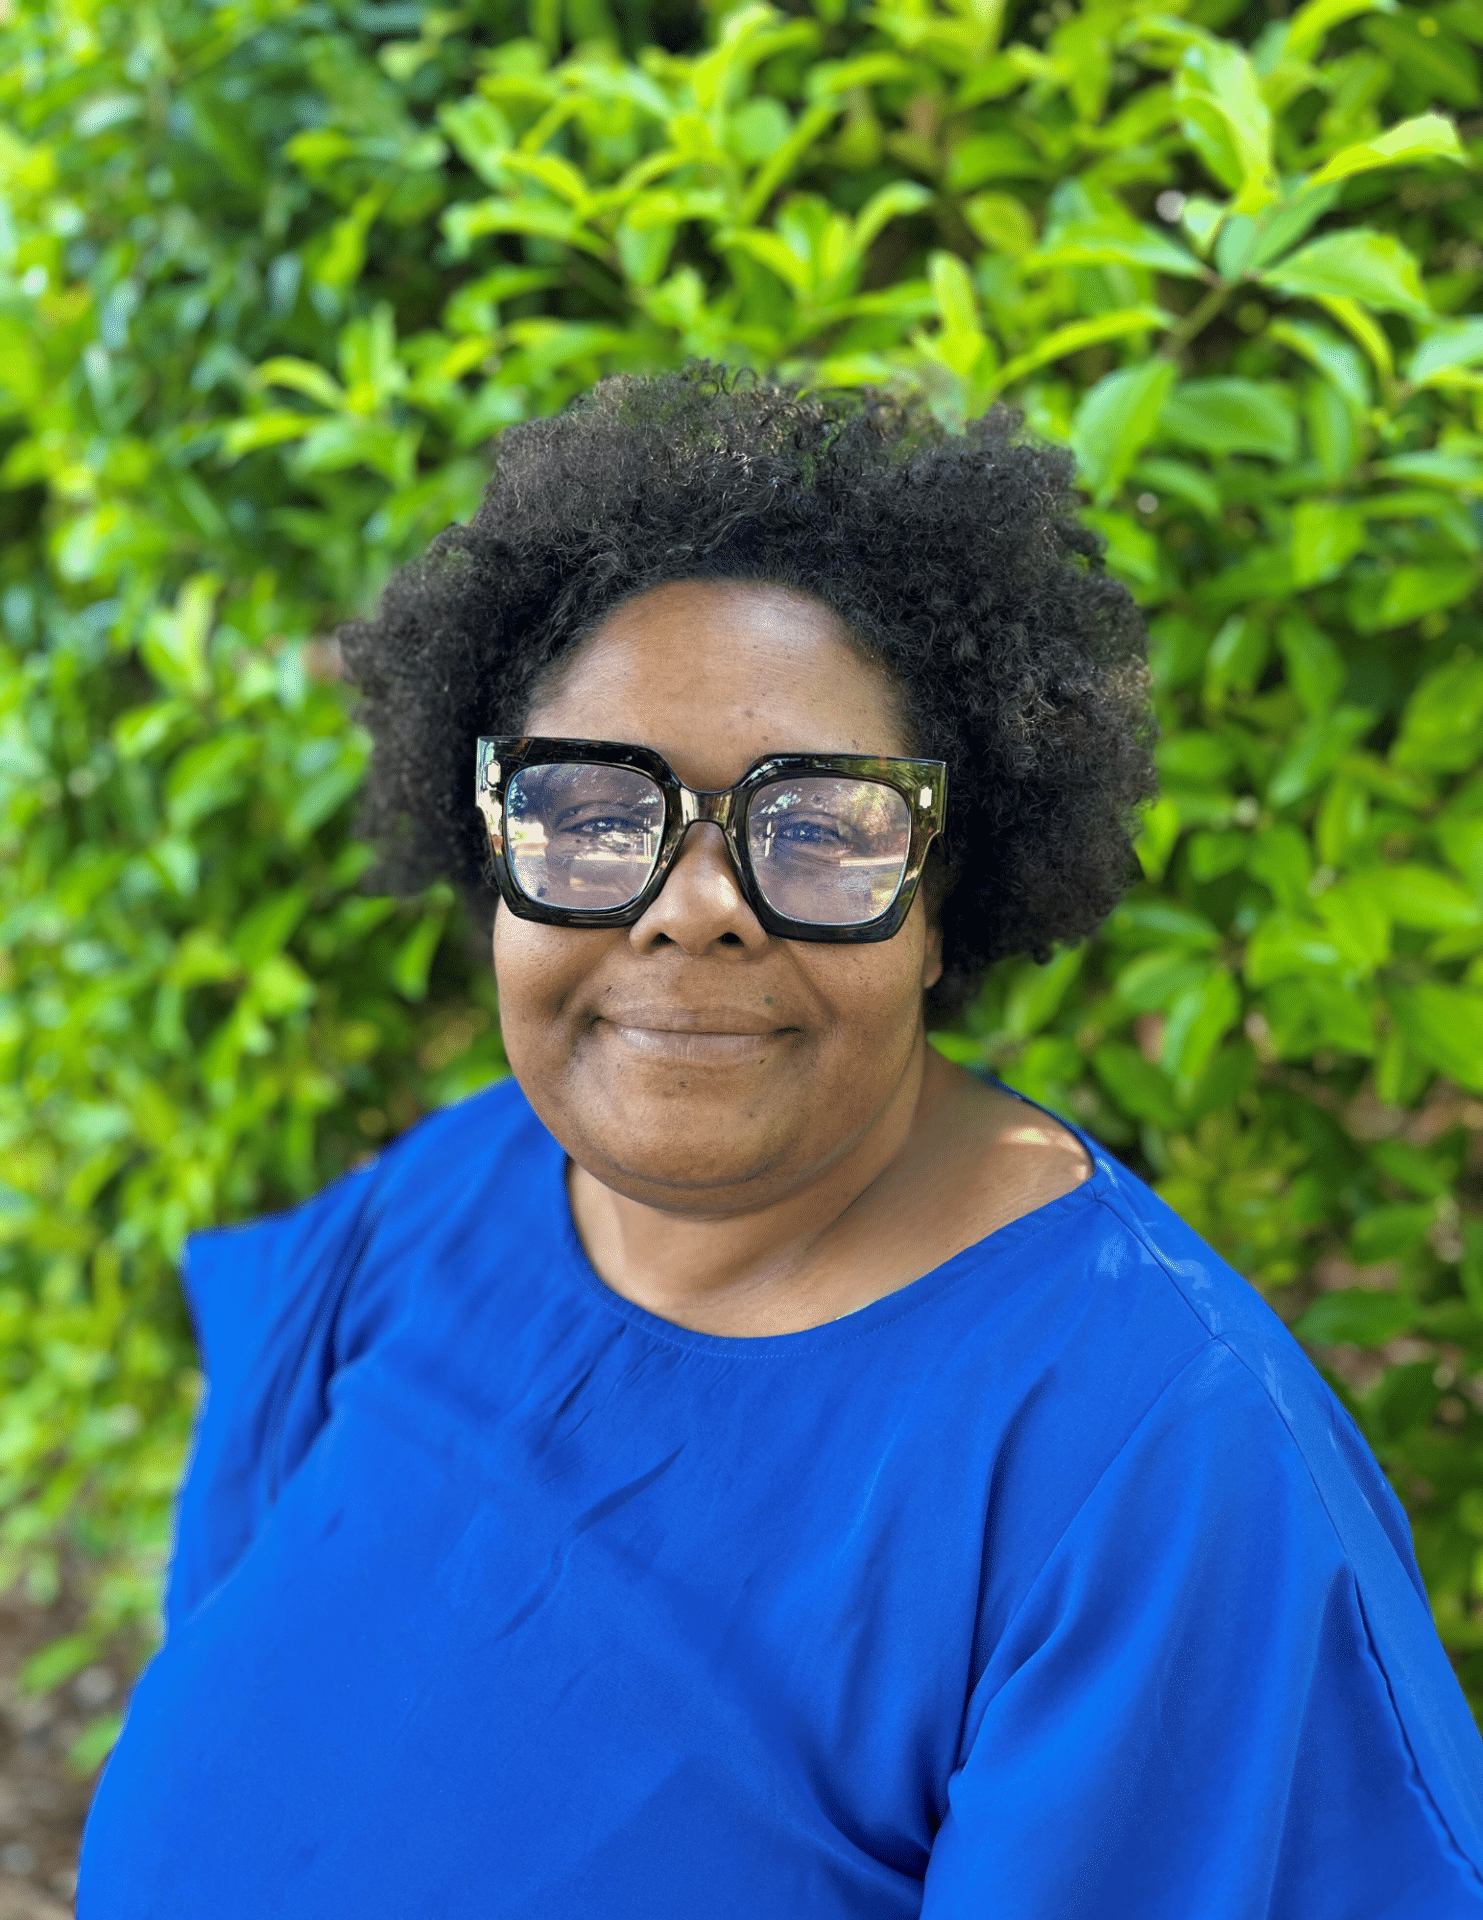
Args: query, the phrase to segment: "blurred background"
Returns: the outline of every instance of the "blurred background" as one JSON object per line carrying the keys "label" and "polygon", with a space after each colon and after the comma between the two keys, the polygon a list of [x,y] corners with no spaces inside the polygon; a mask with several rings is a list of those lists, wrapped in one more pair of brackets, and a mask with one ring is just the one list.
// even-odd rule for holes
{"label": "blurred background", "polygon": [[65,1912],[77,1827],[132,1675],[152,1648],[172,1497],[200,1384],[174,1266],[190,1230],[294,1202],[418,1117],[503,1072],[490,970],[445,891],[401,903],[367,891],[353,808],[366,750],[340,682],[332,626],[371,604],[390,569],[475,507],[506,425],[553,411],[609,370],[671,367],[694,355],[830,384],[916,383],[951,422],[1005,400],[1079,459],[1091,519],[1151,623],[1164,789],[1139,842],[1145,879],[1088,947],[1000,969],[943,1050],[992,1068],[1107,1141],[1273,1300],[1351,1408],[1407,1504],[1441,1632],[1475,1704],[1483,1708],[1483,404],[1483,0],[1269,1],[748,0],[366,0],[0,0],[0,1594],[0,1920]]}

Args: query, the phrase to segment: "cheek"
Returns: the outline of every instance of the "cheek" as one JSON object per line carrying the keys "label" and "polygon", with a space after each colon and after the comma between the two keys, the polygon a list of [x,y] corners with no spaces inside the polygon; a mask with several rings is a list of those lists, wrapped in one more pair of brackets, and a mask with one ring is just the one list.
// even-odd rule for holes
{"label": "cheek", "polygon": [[502,905],[496,912],[493,936],[493,958],[502,1027],[508,1037],[525,1036],[527,1043],[539,1044],[543,1033],[552,1029],[584,979],[595,957],[589,951],[593,942],[602,942],[603,935],[547,926],[513,917]]}
{"label": "cheek", "polygon": [[924,976],[928,959],[928,930],[918,902],[901,929],[890,941],[860,945],[799,944],[799,963],[822,1003],[829,1008],[836,1030],[855,1037],[860,1047],[878,1048],[886,1035],[913,1033],[921,1016]]}

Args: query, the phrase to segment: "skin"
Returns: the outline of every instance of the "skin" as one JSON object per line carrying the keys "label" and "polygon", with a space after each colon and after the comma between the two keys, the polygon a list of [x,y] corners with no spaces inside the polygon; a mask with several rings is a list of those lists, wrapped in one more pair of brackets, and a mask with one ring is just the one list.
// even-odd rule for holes
{"label": "skin", "polygon": [[[1090,1173],[1083,1150],[1066,1130],[944,1060],[927,1046],[922,996],[940,975],[940,938],[919,891],[902,929],[888,941],[851,947],[771,938],[743,899],[718,828],[696,825],[658,898],[632,928],[587,931],[541,925],[497,910],[493,943],[504,1039],[511,1066],[539,1116],[568,1153],[572,1218],[595,1271],[616,1292],[673,1323],[708,1333],[752,1338],[795,1331],[837,1318],[905,1285],[1005,1224],[1073,1189]],[[832,610],[804,594],[754,583],[682,581],[625,601],[583,643],[526,717],[531,733],[618,740],[657,748],[693,789],[729,787],[764,753],[798,751],[910,754],[912,748],[893,681],[862,655]]]}

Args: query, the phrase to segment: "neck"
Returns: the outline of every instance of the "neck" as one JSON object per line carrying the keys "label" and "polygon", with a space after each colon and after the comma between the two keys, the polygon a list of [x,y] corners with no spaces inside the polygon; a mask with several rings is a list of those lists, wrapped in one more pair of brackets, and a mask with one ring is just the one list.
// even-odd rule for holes
{"label": "neck", "polygon": [[865,1129],[785,1196],[763,1207],[700,1215],[667,1211],[619,1194],[579,1167],[569,1169],[569,1193],[577,1231],[597,1272],[616,1292],[661,1317],[696,1331],[752,1337],[820,1324],[861,1304],[851,1292],[848,1253],[851,1243],[868,1232],[873,1203],[902,1161],[920,1111],[936,1091],[939,1064],[920,1033],[889,1099]]}

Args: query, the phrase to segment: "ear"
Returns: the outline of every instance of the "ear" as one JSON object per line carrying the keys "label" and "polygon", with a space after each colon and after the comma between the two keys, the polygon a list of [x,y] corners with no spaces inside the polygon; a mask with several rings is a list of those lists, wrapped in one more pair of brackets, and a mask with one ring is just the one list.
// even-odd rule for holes
{"label": "ear", "polygon": [[926,937],[924,942],[921,985],[924,993],[937,984],[943,974],[941,925],[935,914],[928,914],[926,929]]}

